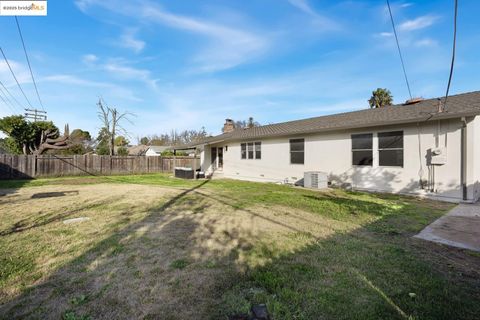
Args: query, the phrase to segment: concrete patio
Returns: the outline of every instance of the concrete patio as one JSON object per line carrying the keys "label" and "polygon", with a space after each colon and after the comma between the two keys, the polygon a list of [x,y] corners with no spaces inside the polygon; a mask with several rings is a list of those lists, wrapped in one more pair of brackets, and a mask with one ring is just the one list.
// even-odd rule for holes
{"label": "concrete patio", "polygon": [[413,237],[451,246],[480,252],[480,203],[474,204],[460,204],[448,213],[432,223],[415,236]]}

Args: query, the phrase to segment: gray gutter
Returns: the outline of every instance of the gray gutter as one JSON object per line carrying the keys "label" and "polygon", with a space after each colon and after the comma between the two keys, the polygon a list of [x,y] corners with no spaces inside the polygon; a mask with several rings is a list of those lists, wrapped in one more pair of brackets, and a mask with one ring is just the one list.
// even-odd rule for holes
{"label": "gray gutter", "polygon": [[[476,116],[480,114],[480,111],[468,112],[451,114],[447,112],[443,113],[435,114],[431,117],[406,119],[402,120],[374,122],[366,124],[359,124],[326,128],[318,128],[306,130],[288,131],[276,133],[270,133],[254,135],[237,136],[216,140],[200,142],[191,146],[191,147],[203,145],[209,145],[221,142],[238,141],[250,140],[268,138],[294,136],[321,133],[364,128],[366,129],[374,127],[396,125],[407,124],[422,123],[437,120],[441,120],[461,118],[465,117]],[[274,125],[280,125],[283,123],[273,124]]]}
{"label": "gray gutter", "polygon": [[465,117],[462,117],[462,122],[463,122],[461,130],[461,168],[460,185],[461,183],[462,196],[463,200],[467,200],[467,186],[466,184],[467,170],[467,123]]}
{"label": "gray gutter", "polygon": [[[375,127],[384,126],[407,124],[411,124],[427,122],[426,119],[420,119],[416,118],[414,119],[402,120],[386,122],[380,122],[370,123],[366,125],[360,124],[340,127],[330,128],[325,128],[306,130],[292,131],[288,132],[276,133],[239,137],[235,137],[224,139],[217,142],[230,141],[238,141],[258,139],[279,137],[294,136],[312,134],[330,132],[340,131],[354,129],[360,129],[364,128],[367,129]],[[465,113],[461,114],[460,113],[448,116],[436,117],[435,116],[428,120],[428,122],[436,120],[441,120],[454,119],[472,116],[477,116],[479,113]],[[207,144],[213,144],[211,143],[204,143]]]}

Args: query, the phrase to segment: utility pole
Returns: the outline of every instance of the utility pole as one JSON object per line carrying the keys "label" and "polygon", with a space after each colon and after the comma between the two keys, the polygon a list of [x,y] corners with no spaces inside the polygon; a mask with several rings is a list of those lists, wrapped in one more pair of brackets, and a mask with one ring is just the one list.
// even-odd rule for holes
{"label": "utility pole", "polygon": [[41,121],[46,121],[47,119],[47,112],[45,111],[40,110],[36,109],[25,109],[26,113],[25,114],[25,118],[33,120],[34,122]]}

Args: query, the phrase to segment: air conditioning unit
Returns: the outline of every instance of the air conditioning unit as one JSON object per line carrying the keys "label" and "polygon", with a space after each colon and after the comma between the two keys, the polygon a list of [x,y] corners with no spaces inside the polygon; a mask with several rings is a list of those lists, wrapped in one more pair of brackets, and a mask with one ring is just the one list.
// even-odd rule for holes
{"label": "air conditioning unit", "polygon": [[442,165],[446,164],[447,160],[447,155],[446,148],[444,147],[437,147],[431,149],[431,162],[430,160],[431,165]]}
{"label": "air conditioning unit", "polygon": [[311,171],[309,172],[305,172],[304,175],[304,186],[305,188],[318,189],[323,189],[328,188],[328,174],[324,172],[315,171]]}

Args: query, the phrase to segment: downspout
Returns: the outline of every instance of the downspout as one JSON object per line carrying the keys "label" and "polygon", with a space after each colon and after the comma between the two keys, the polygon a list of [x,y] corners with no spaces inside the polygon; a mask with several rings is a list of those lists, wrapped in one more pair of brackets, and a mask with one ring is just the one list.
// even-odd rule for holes
{"label": "downspout", "polygon": [[467,187],[466,183],[467,171],[467,147],[466,143],[467,137],[467,123],[465,117],[460,118],[462,122],[461,135],[461,175],[460,179],[461,183],[462,195],[463,200],[467,200]]}

